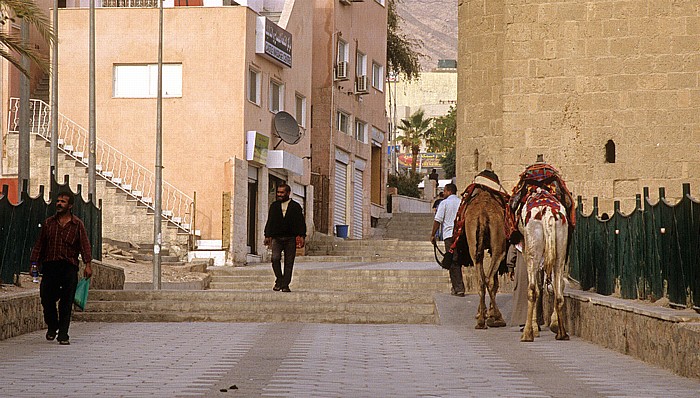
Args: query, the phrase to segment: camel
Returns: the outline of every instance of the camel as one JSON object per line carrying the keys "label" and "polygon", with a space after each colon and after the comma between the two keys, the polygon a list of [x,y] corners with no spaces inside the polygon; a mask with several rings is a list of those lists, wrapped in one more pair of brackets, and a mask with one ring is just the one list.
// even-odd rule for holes
{"label": "camel", "polygon": [[[485,329],[489,327],[502,327],[507,325],[496,303],[496,296],[498,289],[498,269],[506,254],[505,211],[505,203],[497,194],[485,189],[479,189],[472,197],[461,216],[464,221],[464,232],[466,236],[470,255],[478,276],[480,301],[476,316],[477,322],[475,329]],[[491,260],[485,270],[484,266],[484,253],[488,248],[491,252]],[[487,313],[485,302],[485,295],[487,290],[490,298],[490,305]]]}
{"label": "camel", "polygon": [[535,304],[540,293],[537,281],[538,270],[542,267],[546,280],[551,281],[554,293],[554,311],[551,318],[550,330],[556,333],[556,340],[569,340],[564,323],[564,269],[568,239],[568,229],[567,210],[553,194],[540,188],[536,188],[525,200],[518,222],[519,229],[524,237],[523,254],[528,273],[528,306],[526,323],[521,338],[521,342],[532,342],[539,334]]}

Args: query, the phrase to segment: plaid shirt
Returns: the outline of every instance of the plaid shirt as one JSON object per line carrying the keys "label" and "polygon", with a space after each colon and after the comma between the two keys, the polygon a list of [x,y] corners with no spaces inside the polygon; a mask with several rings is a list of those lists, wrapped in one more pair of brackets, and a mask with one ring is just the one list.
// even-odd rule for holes
{"label": "plaid shirt", "polygon": [[76,215],[71,215],[71,219],[65,226],[61,226],[58,221],[57,214],[46,219],[41,229],[40,236],[33,249],[30,259],[31,262],[47,262],[52,261],[65,260],[77,266],[78,264],[78,254],[81,254],[84,262],[88,263],[92,261],[90,243],[83,222]]}

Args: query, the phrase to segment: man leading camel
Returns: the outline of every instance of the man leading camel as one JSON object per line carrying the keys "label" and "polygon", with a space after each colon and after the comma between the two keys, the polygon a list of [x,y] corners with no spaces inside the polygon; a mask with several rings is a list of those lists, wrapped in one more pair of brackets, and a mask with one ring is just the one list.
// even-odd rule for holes
{"label": "man leading camel", "polygon": [[[435,235],[439,227],[442,227],[443,238],[446,252],[451,247],[455,237],[453,236],[454,228],[454,222],[457,215],[461,200],[457,195],[457,188],[455,184],[450,183],[445,186],[444,191],[445,199],[439,204],[435,216],[430,240],[434,245],[436,241]],[[453,261],[449,270],[450,278],[452,285],[452,294],[463,298],[465,294],[465,288],[462,273],[462,267],[459,261]]]}

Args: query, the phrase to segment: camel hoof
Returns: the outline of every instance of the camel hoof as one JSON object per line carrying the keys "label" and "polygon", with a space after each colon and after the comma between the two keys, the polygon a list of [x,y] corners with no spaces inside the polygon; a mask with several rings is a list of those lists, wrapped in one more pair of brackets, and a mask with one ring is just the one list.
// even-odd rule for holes
{"label": "camel hoof", "polygon": [[567,341],[571,339],[570,338],[568,334],[565,334],[562,336],[557,335],[555,338],[557,340],[563,341]]}
{"label": "camel hoof", "polygon": [[487,323],[488,326],[491,327],[504,327],[506,326],[506,322],[502,319],[488,318]]}
{"label": "camel hoof", "polygon": [[549,327],[550,331],[556,334],[557,332],[558,334],[559,327],[558,323],[551,323]]}
{"label": "camel hoof", "polygon": [[488,328],[487,325],[482,322],[476,324],[475,329],[486,329]]}
{"label": "camel hoof", "polygon": [[528,337],[523,334],[521,337],[520,341],[523,342],[533,342],[534,340],[535,339],[531,336]]}

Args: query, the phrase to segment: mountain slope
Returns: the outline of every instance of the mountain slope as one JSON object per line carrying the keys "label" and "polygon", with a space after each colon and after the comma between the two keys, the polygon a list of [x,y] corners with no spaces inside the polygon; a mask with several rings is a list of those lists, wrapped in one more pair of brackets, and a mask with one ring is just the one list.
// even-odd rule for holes
{"label": "mountain slope", "polygon": [[439,59],[457,59],[457,0],[399,0],[397,6],[398,12],[402,19],[400,27],[402,31],[412,38],[423,41],[423,47],[418,51],[426,55],[421,60],[421,66],[424,71],[429,71],[435,68]]}

